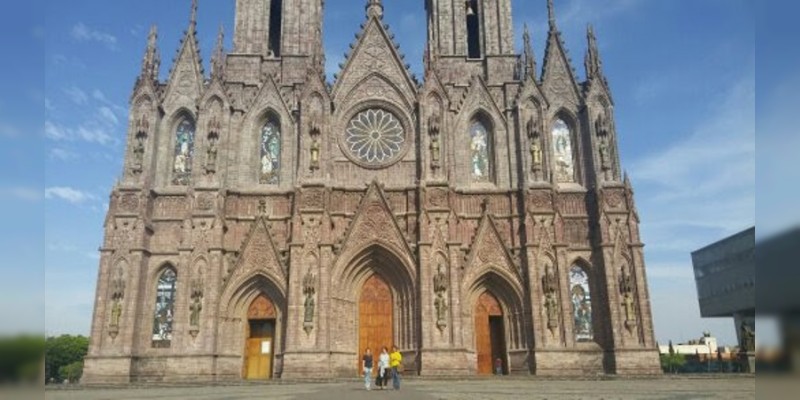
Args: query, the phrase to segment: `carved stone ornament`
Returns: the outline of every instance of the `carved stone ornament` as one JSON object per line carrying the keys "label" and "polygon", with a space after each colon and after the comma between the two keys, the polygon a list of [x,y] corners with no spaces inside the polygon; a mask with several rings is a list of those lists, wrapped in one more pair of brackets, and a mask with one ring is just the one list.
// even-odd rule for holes
{"label": "carved stone ornament", "polygon": [[441,145],[440,140],[441,118],[437,111],[429,117],[428,127],[431,143],[431,167],[434,169],[438,169],[441,165]]}
{"label": "carved stone ornament", "polygon": [[120,210],[126,212],[136,212],[139,207],[139,198],[137,194],[133,193],[128,193],[121,196],[120,201]]}
{"label": "carved stone ornament", "polygon": [[204,294],[202,277],[198,277],[193,281],[192,285],[190,309],[190,333],[195,339],[200,329],[200,318],[203,307],[202,305]]}
{"label": "carved stone ornament", "polygon": [[321,145],[320,143],[321,129],[317,120],[313,118],[310,124],[310,128],[309,132],[311,140],[310,151],[310,169],[313,171],[320,169],[320,151]]}
{"label": "carved stone ornament", "polygon": [[114,278],[111,283],[111,312],[108,331],[110,336],[115,339],[119,332],[119,328],[123,309],[122,302],[125,295],[125,286],[124,273],[122,268],[117,268]]}
{"label": "carved stone ornament", "polygon": [[212,131],[208,136],[208,147],[206,153],[206,160],[205,171],[207,175],[212,175],[216,173],[217,168],[218,146],[219,139],[219,135],[216,131]]}
{"label": "carved stone ornament", "polygon": [[147,140],[147,135],[145,132],[141,131],[136,134],[134,146],[132,151],[133,155],[131,166],[131,171],[134,175],[138,175],[142,173],[143,169],[145,149],[145,144]]}

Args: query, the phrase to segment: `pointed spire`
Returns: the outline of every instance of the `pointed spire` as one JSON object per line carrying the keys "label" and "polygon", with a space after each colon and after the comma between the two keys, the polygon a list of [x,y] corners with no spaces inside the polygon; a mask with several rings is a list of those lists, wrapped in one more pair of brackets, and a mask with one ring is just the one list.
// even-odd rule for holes
{"label": "pointed spire", "polygon": [[553,0],[548,0],[548,19],[549,27],[550,31],[556,31],[557,29],[556,24],[555,11],[554,7]]}
{"label": "pointed spire", "polygon": [[222,24],[221,24],[219,29],[216,43],[214,51],[212,55],[211,64],[212,68],[211,75],[212,80],[222,80],[224,77],[225,55],[224,44],[224,28]]}
{"label": "pointed spire", "polygon": [[584,62],[586,71],[586,76],[589,81],[597,78],[603,79],[602,64],[600,58],[593,26],[590,24],[587,29],[587,37],[588,47]]}
{"label": "pointed spire", "polygon": [[366,8],[368,18],[375,17],[382,20],[384,9],[381,0],[368,0]]}
{"label": "pointed spire", "polygon": [[197,22],[198,0],[192,0],[191,4],[190,23],[190,30],[188,30],[192,33],[195,33]]}
{"label": "pointed spire", "polygon": [[145,53],[142,61],[142,65],[139,79],[142,81],[150,81],[157,80],[160,66],[160,57],[157,46],[157,40],[158,36],[157,25],[152,25],[148,35],[148,41]]}
{"label": "pointed spire", "polygon": [[536,61],[535,56],[532,45],[530,32],[527,24],[525,23],[523,36],[524,46],[525,77],[536,81]]}

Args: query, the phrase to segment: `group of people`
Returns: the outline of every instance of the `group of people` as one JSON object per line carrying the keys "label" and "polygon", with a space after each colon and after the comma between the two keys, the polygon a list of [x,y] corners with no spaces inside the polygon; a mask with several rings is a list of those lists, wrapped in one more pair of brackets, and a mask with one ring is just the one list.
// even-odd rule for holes
{"label": "group of people", "polygon": [[[402,355],[394,345],[390,354],[387,347],[383,347],[377,361],[377,375],[375,379],[375,383],[382,391],[386,386],[390,375],[391,376],[393,389],[400,390],[400,373],[402,369]],[[372,352],[370,348],[366,348],[362,360],[362,369],[364,376],[366,390],[371,390],[373,370],[375,367],[375,361]]]}

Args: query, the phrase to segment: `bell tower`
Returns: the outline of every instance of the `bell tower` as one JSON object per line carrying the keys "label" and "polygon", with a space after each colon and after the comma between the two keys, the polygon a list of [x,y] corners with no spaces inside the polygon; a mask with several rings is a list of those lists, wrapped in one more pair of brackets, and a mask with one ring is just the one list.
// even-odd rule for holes
{"label": "bell tower", "polygon": [[[437,69],[444,80],[457,80],[460,75],[465,82],[447,82],[450,83],[468,83],[471,76],[479,73],[487,80],[499,82],[513,80],[516,59],[514,46],[511,10],[511,0],[426,0],[426,8],[428,23],[428,53],[432,64]],[[470,72],[463,75],[465,69]]]}
{"label": "bell tower", "polygon": [[234,44],[234,53],[240,54],[259,55],[270,58],[275,58],[287,56],[311,55],[321,47],[321,40],[323,0],[236,0],[236,9]]}

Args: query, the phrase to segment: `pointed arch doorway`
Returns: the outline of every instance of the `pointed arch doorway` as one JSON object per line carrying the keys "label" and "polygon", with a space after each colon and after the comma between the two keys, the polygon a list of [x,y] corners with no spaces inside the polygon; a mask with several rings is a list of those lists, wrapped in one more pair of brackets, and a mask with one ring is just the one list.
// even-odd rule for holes
{"label": "pointed arch doorway", "polygon": [[[359,336],[359,343],[357,365],[357,371],[361,374],[361,361],[366,348],[371,348],[376,363],[381,350],[384,346],[390,349],[393,344],[393,299],[390,287],[383,278],[375,274],[366,280],[362,287],[359,299],[359,318],[358,322]],[[373,368],[373,375],[377,373],[377,368]]]}
{"label": "pointed arch doorway", "polygon": [[498,300],[492,293],[485,291],[479,297],[476,304],[474,313],[475,323],[475,336],[477,360],[477,371],[479,375],[490,375],[494,373],[494,366],[495,360],[500,359],[502,364],[502,370],[503,374],[507,373],[507,364],[505,334],[504,313]]}
{"label": "pointed arch doorway", "polygon": [[274,362],[277,314],[274,304],[266,295],[261,294],[253,300],[248,310],[247,317],[246,347],[245,351],[244,376],[247,380],[262,380],[271,379],[272,375]]}

